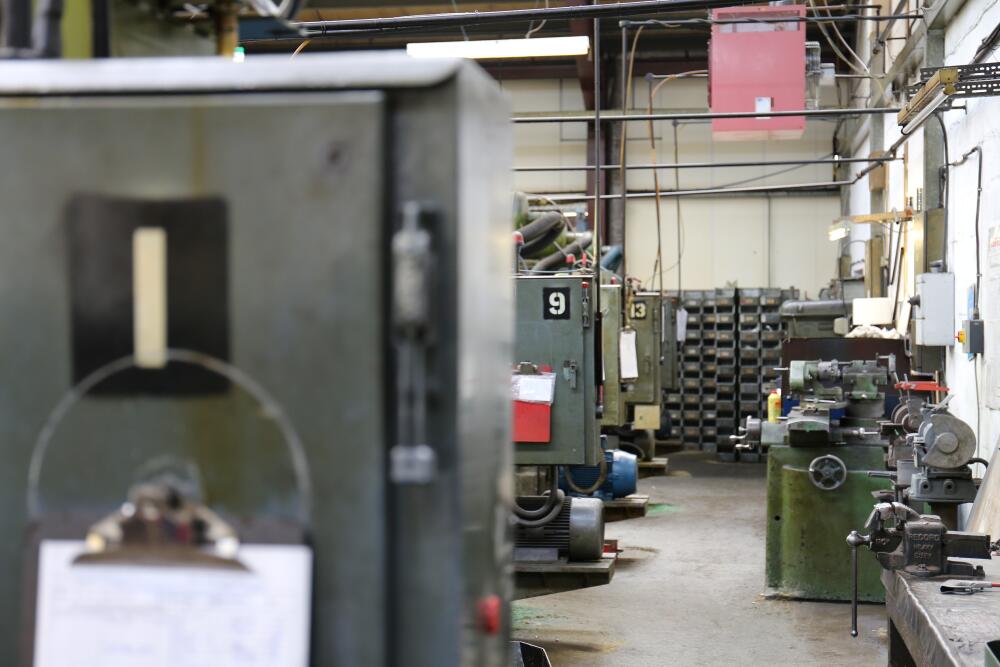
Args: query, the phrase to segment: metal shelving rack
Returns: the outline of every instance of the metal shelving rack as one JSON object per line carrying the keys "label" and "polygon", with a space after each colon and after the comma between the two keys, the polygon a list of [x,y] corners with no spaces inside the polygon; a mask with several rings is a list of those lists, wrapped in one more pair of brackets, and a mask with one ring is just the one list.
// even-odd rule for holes
{"label": "metal shelving rack", "polygon": [[715,432],[704,432],[703,447],[709,450],[713,449],[726,448],[729,444],[729,436],[735,432],[737,421],[737,336],[737,288],[717,288],[714,293],[716,329],[715,348],[715,364],[716,380],[714,388],[716,398],[715,407]]}
{"label": "metal shelving rack", "polygon": [[731,457],[732,446],[729,438],[747,416],[766,416],[768,395],[776,386],[781,349],[784,334],[778,310],[785,300],[797,298],[798,291],[772,288],[720,288],[713,290],[690,290],[666,292],[688,310],[688,324],[685,339],[678,350],[679,390],[666,395],[666,408],[671,420],[669,444],[718,452]]}

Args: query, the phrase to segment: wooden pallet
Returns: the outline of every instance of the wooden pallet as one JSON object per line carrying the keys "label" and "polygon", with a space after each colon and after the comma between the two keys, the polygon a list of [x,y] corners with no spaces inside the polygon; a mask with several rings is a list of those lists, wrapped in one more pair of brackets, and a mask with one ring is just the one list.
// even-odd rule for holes
{"label": "wooden pallet", "polygon": [[638,474],[639,478],[643,478],[655,476],[661,476],[666,475],[668,467],[668,458],[664,457],[658,457],[648,461],[640,461],[638,464]]}
{"label": "wooden pallet", "polygon": [[604,501],[604,518],[605,522],[611,522],[634,518],[644,517],[647,512],[649,500],[649,496],[641,494],[633,494],[624,498],[608,501]]}
{"label": "wooden pallet", "polygon": [[514,562],[515,580],[515,599],[520,599],[609,584],[614,575],[617,553],[605,553],[600,560],[587,562],[573,562],[563,559],[552,562]]}

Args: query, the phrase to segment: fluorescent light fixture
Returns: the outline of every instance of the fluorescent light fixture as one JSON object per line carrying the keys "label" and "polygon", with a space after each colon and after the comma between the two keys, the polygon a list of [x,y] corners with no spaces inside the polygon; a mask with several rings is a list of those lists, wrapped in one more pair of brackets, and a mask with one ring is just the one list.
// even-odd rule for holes
{"label": "fluorescent light fixture", "polygon": [[849,235],[849,223],[842,218],[831,225],[828,231],[829,240],[836,241],[845,238]]}
{"label": "fluorescent light fixture", "polygon": [[923,125],[924,122],[948,99],[948,95],[943,91],[939,91],[930,102],[914,115],[902,128],[901,133],[905,136],[910,134]]}
{"label": "fluorescent light fixture", "polygon": [[495,59],[539,57],[574,56],[589,54],[590,40],[588,36],[567,36],[562,37],[519,39],[408,43],[406,49],[408,55],[418,58],[444,58]]}
{"label": "fluorescent light fixture", "polygon": [[956,92],[956,84],[960,78],[958,69],[953,67],[941,67],[931,77],[910,99],[897,115],[898,124],[903,127],[903,135],[911,134],[917,128],[952,95]]}

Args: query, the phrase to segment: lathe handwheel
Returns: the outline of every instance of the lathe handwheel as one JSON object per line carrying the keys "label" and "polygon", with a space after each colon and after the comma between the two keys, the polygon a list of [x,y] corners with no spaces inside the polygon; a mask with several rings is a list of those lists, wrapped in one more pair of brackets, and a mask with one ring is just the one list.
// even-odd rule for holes
{"label": "lathe handwheel", "polygon": [[811,462],[808,469],[810,481],[818,488],[825,491],[832,491],[843,485],[847,479],[847,466],[841,459],[833,455],[825,455],[816,458]]}

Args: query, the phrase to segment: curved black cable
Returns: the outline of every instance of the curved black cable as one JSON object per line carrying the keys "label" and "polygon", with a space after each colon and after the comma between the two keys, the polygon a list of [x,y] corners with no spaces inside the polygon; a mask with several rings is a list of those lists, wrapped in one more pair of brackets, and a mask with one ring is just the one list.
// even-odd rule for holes
{"label": "curved black cable", "polygon": [[514,512],[515,518],[520,519],[530,520],[545,516],[551,512],[553,506],[557,505],[561,506],[562,500],[565,495],[558,487],[558,476],[554,465],[550,471],[551,483],[546,502],[542,507],[532,510],[528,510],[523,508],[518,505],[515,498],[513,513]]}
{"label": "curved black cable", "polygon": [[589,495],[595,492],[603,485],[607,478],[608,470],[607,462],[602,451],[599,466],[600,470],[598,478],[592,486],[585,488],[579,487],[573,478],[569,466],[564,466],[563,471],[567,484],[574,492],[583,495]]}

